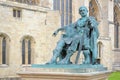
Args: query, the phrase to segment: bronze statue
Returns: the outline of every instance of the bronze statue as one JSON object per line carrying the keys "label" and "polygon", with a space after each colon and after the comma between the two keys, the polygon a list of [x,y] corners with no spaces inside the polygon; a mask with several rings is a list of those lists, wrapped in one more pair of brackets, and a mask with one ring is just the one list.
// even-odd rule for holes
{"label": "bronze statue", "polygon": [[[65,33],[66,34],[62,34],[61,38],[58,42],[56,47],[53,51],[53,55],[52,59],[46,64],[72,64],[72,61],[71,63],[70,59],[74,52],[78,50],[78,55],[77,55],[75,63],[77,64],[79,59],[80,53],[82,50],[85,58],[85,59],[83,63],[84,64],[96,64],[97,62],[96,63],[97,55],[97,39],[99,35],[98,28],[97,29],[98,24],[94,17],[88,17],[87,15],[88,11],[86,7],[84,6],[83,6],[79,8],[79,13],[81,16],[81,18],[76,21],[76,22],[66,26],[60,28],[56,30],[53,34],[53,36],[56,36],[59,31],[64,31]],[[59,59],[59,60],[56,59],[60,58]]]}

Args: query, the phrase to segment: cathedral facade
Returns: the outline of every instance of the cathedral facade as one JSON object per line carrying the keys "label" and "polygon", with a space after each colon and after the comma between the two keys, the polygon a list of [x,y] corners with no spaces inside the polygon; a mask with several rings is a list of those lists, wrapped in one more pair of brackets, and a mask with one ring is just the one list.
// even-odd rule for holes
{"label": "cathedral facade", "polygon": [[[78,12],[79,7],[83,5],[87,7],[89,12],[88,16],[94,16],[99,23],[98,29],[100,34],[97,42],[98,50],[98,62],[106,67],[111,70],[116,70],[120,69],[120,26],[119,28],[120,20],[120,1],[118,0],[103,0],[105,1],[97,0],[0,0],[0,73],[1,71],[0,77],[17,76],[17,72],[21,70],[24,70],[25,67],[30,67],[32,63],[33,64],[44,64],[50,60],[52,56],[52,52],[56,45],[61,33],[56,37],[52,37],[52,33],[58,28],[67,25],[76,21],[80,18],[80,16]],[[71,59],[74,63],[76,56],[76,54],[74,54]],[[82,61],[84,57],[82,55],[79,62],[83,62]]]}

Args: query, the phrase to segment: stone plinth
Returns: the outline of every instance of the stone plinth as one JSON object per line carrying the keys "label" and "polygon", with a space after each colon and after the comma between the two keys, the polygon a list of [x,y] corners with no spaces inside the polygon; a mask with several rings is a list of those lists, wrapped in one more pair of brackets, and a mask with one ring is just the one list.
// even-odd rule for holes
{"label": "stone plinth", "polygon": [[18,72],[18,74],[22,79],[23,80],[106,80],[111,72],[106,70],[106,68],[105,68],[100,65],[95,66],[77,65],[55,65],[57,66],[53,65],[34,65],[31,67],[27,67],[24,69]]}
{"label": "stone plinth", "polygon": [[107,69],[108,68],[101,66],[103,65],[97,64],[99,65],[84,64],[76,64],[62,65],[58,65],[52,64],[46,65],[34,64],[33,63],[32,68],[30,67],[28,67],[24,70],[29,71],[35,72],[33,71],[37,72],[35,71],[46,72],[61,72],[76,73],[84,73],[93,72],[97,72],[100,71],[98,72],[102,71],[106,71]]}
{"label": "stone plinth", "polygon": [[19,72],[18,75],[20,75],[22,79],[23,80],[106,80],[111,72],[107,71],[99,72],[83,73],[71,73],[57,72],[31,72],[27,71],[29,72]]}

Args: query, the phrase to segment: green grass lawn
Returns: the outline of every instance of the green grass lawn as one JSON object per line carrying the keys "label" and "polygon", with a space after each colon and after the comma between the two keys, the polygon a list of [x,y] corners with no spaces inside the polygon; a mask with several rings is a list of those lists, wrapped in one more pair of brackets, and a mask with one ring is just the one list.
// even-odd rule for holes
{"label": "green grass lawn", "polygon": [[108,80],[120,80],[120,72],[114,72],[109,76]]}

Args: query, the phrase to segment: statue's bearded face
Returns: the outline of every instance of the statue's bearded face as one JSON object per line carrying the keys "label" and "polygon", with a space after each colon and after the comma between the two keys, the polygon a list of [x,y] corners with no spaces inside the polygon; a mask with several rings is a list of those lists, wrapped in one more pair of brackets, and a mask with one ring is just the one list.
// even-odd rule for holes
{"label": "statue's bearded face", "polygon": [[88,12],[86,8],[87,7],[83,7],[79,9],[79,13],[82,17],[86,17],[87,16],[87,12]]}

